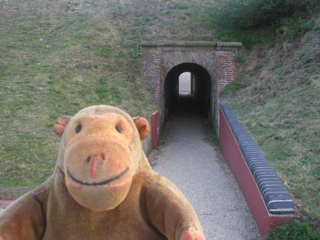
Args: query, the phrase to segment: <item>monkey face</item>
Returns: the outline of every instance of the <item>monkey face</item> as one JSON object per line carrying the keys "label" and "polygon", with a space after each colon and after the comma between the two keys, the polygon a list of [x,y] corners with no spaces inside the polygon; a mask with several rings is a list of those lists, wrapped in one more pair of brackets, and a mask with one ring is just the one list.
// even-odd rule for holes
{"label": "monkey face", "polygon": [[[138,165],[138,160],[133,158],[132,147],[132,142],[134,139],[134,134],[140,134],[135,138],[140,140],[141,136],[146,136],[149,130],[148,122],[143,118],[137,118],[132,121],[130,121],[119,113],[109,112],[101,114],[89,113],[78,113],[75,117],[71,118],[65,133],[65,147],[63,168],[65,175],[65,183],[68,190],[72,197],[81,205],[89,209],[96,211],[110,210],[118,206],[126,197],[130,189],[133,177]],[[134,128],[138,125],[138,133]]]}

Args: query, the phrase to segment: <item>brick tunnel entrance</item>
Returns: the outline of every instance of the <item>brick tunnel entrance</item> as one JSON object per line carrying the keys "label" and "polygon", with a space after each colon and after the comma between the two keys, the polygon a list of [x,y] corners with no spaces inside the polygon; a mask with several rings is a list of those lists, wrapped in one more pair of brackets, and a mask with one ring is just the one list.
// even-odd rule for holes
{"label": "brick tunnel entrance", "polygon": [[218,131],[219,117],[219,113],[218,109],[219,103],[219,90],[234,80],[237,72],[237,68],[235,62],[235,56],[241,47],[241,43],[213,42],[196,41],[194,42],[149,42],[141,43],[141,62],[142,78],[145,82],[156,103],[158,104],[158,115],[159,119],[158,126],[160,131],[166,119],[172,110],[183,103],[183,97],[179,92],[179,76],[185,72],[189,72],[191,75],[192,88],[190,92],[193,98],[188,100],[193,100],[192,102],[205,112],[210,121]]}
{"label": "brick tunnel entrance", "polygon": [[[214,107],[213,98],[213,86],[212,79],[208,71],[203,67],[198,64],[192,63],[183,63],[174,67],[168,72],[164,82],[165,111],[165,121],[171,113],[179,108],[188,111],[188,110],[204,114],[205,117],[209,119],[212,117],[213,111],[212,105]],[[184,79],[181,78],[181,74],[188,73]]]}

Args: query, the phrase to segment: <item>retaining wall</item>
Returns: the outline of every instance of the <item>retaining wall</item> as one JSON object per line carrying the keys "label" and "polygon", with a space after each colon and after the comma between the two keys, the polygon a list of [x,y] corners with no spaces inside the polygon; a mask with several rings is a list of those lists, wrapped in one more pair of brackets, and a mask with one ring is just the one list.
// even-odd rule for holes
{"label": "retaining wall", "polygon": [[294,204],[290,195],[275,171],[254,142],[245,128],[238,120],[233,110],[225,105],[220,104],[220,123],[219,136],[220,148],[223,155],[235,177],[254,218],[263,237],[266,237],[268,232],[275,227],[291,221],[294,217]]}
{"label": "retaining wall", "polygon": [[144,152],[148,157],[152,150],[153,150],[157,147],[158,133],[158,112],[154,112],[156,113],[153,113],[148,121],[149,121],[150,127],[150,132],[147,137],[142,142],[142,147]]}

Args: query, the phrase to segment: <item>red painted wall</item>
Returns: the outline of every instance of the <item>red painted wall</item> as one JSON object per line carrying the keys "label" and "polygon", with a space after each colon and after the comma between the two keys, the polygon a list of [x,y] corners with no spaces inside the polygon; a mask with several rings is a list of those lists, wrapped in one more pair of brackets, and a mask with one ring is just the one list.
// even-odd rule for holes
{"label": "red painted wall", "polygon": [[260,191],[242,154],[238,144],[235,138],[223,112],[220,108],[219,110],[220,118],[219,140],[220,144],[220,149],[232,172],[239,186],[255,220],[258,226],[260,232],[263,237],[266,237],[269,231],[274,227],[279,226],[292,220],[294,216],[282,215],[270,215],[262,197]]}
{"label": "red painted wall", "polygon": [[156,112],[152,114],[151,119],[151,127],[152,141],[151,139],[152,143],[152,149],[155,149],[157,147],[158,135],[158,112]]}

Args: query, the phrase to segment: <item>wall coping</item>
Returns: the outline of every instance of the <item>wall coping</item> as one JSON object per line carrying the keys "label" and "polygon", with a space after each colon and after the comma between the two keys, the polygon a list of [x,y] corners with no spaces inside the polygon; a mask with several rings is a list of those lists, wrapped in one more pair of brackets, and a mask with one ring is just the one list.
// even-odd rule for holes
{"label": "wall coping", "polygon": [[220,103],[220,108],[224,114],[242,154],[247,164],[264,200],[266,206],[270,214],[277,215],[293,215],[295,212],[295,207],[291,197],[280,178],[271,165],[267,160],[264,155],[253,140],[243,124],[239,122],[234,111],[229,107]]}
{"label": "wall coping", "polygon": [[173,47],[199,47],[212,48],[225,50],[230,49],[234,50],[235,49],[239,49],[243,46],[241,42],[220,42],[200,41],[161,41],[155,42],[157,41],[153,42],[142,42],[139,47],[148,48],[152,48]]}

